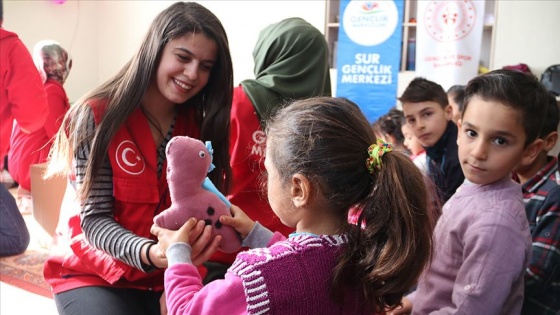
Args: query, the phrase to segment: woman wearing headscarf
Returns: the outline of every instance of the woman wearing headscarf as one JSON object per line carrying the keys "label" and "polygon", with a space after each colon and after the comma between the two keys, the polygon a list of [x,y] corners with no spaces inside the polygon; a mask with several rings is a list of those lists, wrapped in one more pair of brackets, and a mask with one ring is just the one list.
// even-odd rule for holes
{"label": "woman wearing headscarf", "polygon": [[42,40],[35,45],[33,51],[33,60],[42,79],[48,100],[49,114],[43,127],[32,133],[25,133],[18,124],[14,124],[14,129],[11,137],[8,157],[9,173],[19,185],[18,190],[18,204],[22,212],[32,212],[30,169],[32,164],[38,164],[46,162],[52,143],[53,138],[60,126],[64,115],[70,107],[69,101],[63,85],[68,75],[72,65],[72,60],[67,52],[58,42],[51,40]]}
{"label": "woman wearing headscarf", "polygon": [[[315,96],[331,96],[331,90],[328,60],[328,45],[322,33],[316,28],[301,18],[294,17],[269,25],[261,31],[253,51],[255,79],[244,80],[234,91],[230,122],[230,151],[233,183],[228,198],[232,203],[245,210],[248,216],[271,230],[281,232],[286,236],[294,230],[282,224],[274,214],[262,189],[261,180],[264,164],[266,136],[263,131],[267,120],[278,109],[290,101]],[[223,277],[227,268],[234,260],[237,253],[229,254],[218,252],[204,265],[209,269],[204,283]]]}

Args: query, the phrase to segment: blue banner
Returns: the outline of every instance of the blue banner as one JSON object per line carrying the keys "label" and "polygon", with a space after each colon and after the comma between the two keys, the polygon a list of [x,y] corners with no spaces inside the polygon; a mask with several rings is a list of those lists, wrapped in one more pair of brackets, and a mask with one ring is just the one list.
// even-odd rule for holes
{"label": "blue banner", "polygon": [[357,1],[353,0],[340,0],[340,10],[341,14],[337,48],[337,77],[336,96],[347,98],[358,104],[370,122],[374,122],[379,117],[387,113],[389,109],[397,104],[397,85],[401,54],[403,7],[404,0]]}

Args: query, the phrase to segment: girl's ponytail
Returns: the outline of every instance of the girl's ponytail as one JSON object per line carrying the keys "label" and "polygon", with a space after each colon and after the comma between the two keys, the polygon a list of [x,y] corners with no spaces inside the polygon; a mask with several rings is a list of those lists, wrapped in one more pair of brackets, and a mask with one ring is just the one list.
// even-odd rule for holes
{"label": "girl's ponytail", "polygon": [[392,151],[391,145],[379,140],[369,147],[366,167],[373,177],[370,194],[353,208],[354,214],[357,218],[350,227],[348,249],[339,261],[335,274],[334,287],[341,283],[360,286],[366,300],[371,302],[370,307],[378,313],[398,306],[403,295],[415,285],[422,271],[431,258],[432,246],[432,232],[435,225],[435,219],[430,210],[428,192],[423,174],[404,153]]}

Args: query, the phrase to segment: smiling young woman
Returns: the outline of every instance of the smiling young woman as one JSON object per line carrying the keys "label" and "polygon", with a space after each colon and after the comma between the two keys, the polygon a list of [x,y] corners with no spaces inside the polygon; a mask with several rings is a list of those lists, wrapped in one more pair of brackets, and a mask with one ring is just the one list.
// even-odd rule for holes
{"label": "smiling young woman", "polygon": [[[232,98],[233,80],[232,64],[225,30],[215,15],[199,4],[177,2],[160,13],[153,22],[139,50],[118,74],[80,99],[67,114],[55,141],[49,167],[49,174],[71,174],[65,197],[72,202],[63,203],[58,234],[54,237],[53,253],[45,263],[44,277],[52,288],[59,313],[66,314],[159,314],[165,303],[160,304],[163,288],[163,268],[167,267],[167,260],[157,255],[159,245],[150,231],[154,216],[171,205],[166,178],[167,168],[164,148],[172,137],[180,135],[212,142],[215,152],[213,162],[216,168],[209,177],[222,193],[226,193],[231,174],[228,155],[229,119]],[[209,233],[203,225],[198,225],[197,233]]]}

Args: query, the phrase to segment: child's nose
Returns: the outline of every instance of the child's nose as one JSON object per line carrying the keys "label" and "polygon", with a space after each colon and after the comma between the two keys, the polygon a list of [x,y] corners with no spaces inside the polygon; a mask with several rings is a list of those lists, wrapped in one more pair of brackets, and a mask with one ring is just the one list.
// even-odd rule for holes
{"label": "child's nose", "polygon": [[471,155],[477,159],[481,160],[485,160],[487,157],[487,145],[483,142],[485,141],[477,141],[473,146],[472,150],[471,151]]}

